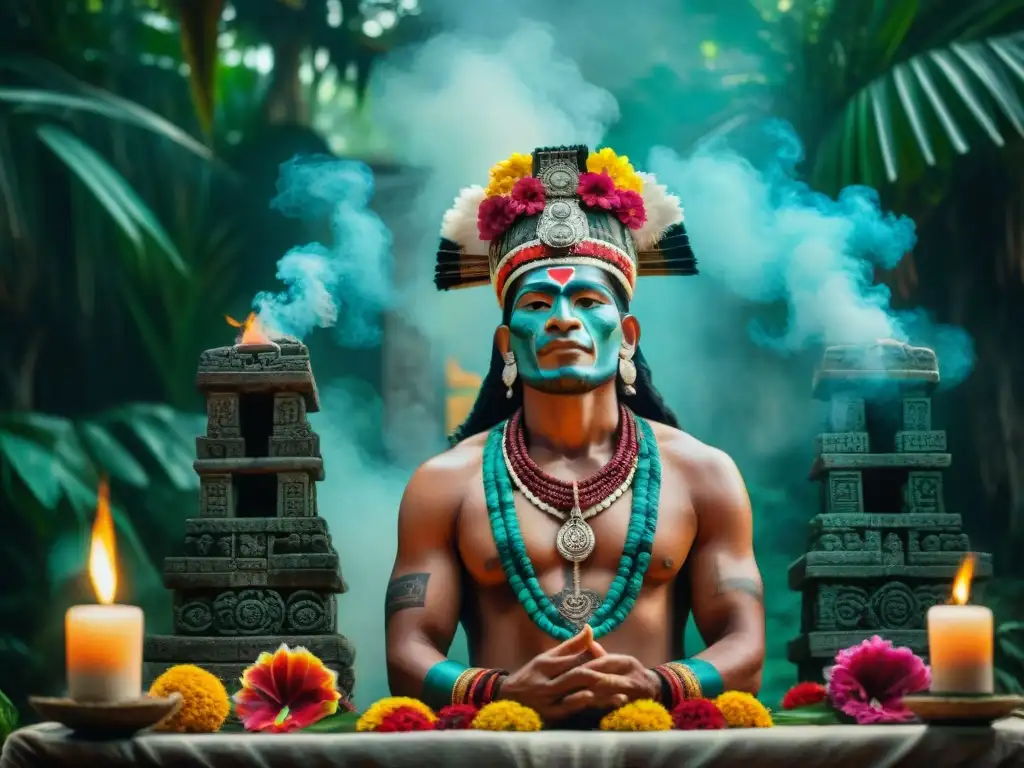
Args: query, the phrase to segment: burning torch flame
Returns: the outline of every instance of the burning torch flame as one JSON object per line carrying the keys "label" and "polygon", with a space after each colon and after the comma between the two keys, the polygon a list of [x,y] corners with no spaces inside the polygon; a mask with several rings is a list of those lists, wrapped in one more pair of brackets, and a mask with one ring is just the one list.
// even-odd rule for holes
{"label": "burning torch flame", "polygon": [[976,556],[972,553],[968,553],[963,560],[955,576],[952,591],[952,602],[957,605],[967,605],[970,594],[970,588],[976,562]]}
{"label": "burning torch flame", "polygon": [[260,321],[256,312],[251,312],[244,322],[240,322],[229,316],[224,316],[229,325],[241,329],[241,332],[237,344],[243,345],[252,344],[269,344],[273,342],[264,329]]}
{"label": "burning torch flame", "polygon": [[97,495],[97,512],[92,531],[89,561],[89,575],[100,604],[109,605],[113,603],[117,586],[115,532],[109,504],[109,488],[105,478],[101,480]]}

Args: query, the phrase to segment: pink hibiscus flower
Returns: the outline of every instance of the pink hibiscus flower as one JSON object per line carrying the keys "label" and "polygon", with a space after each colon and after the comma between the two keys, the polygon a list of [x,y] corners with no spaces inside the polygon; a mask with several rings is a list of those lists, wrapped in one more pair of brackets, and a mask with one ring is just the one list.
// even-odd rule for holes
{"label": "pink hibiscus flower", "polygon": [[534,215],[542,212],[545,204],[545,194],[544,187],[541,181],[532,177],[524,177],[517,181],[512,191],[510,206],[518,215]]}
{"label": "pink hibiscus flower", "polygon": [[631,190],[622,190],[617,192],[618,204],[615,208],[615,213],[618,219],[630,229],[639,229],[647,220],[643,197],[638,193]]}
{"label": "pink hibiscus flower", "polygon": [[930,669],[908,648],[896,648],[890,641],[874,636],[862,643],[839,652],[830,673],[827,690],[834,707],[860,724],[893,723],[908,722],[915,717],[903,704],[902,697],[928,689],[931,683]]}
{"label": "pink hibiscus flower", "polygon": [[478,230],[480,239],[487,241],[492,240],[502,235],[516,218],[517,214],[512,205],[511,198],[504,196],[494,196],[484,200],[478,210]]}
{"label": "pink hibiscus flower", "polygon": [[599,173],[584,173],[580,175],[577,192],[584,204],[592,208],[597,208],[607,210],[613,210],[618,206],[620,193],[616,191],[613,180],[606,172]]}

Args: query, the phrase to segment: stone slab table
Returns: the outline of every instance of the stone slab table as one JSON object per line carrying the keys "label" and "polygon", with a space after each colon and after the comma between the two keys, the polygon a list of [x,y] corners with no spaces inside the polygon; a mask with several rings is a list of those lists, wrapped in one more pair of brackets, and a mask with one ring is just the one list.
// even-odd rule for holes
{"label": "stone slab table", "polygon": [[27,727],[12,734],[4,746],[0,768],[323,768],[343,766],[366,768],[546,768],[552,766],[579,768],[696,768],[871,768],[951,767],[976,768],[1024,768],[1024,719],[1007,719],[990,728],[927,728],[923,726],[788,726],[762,730],[644,733],[616,733],[553,731],[527,734],[470,732],[380,734],[190,735],[145,734],[129,741],[85,742],[69,739],[66,729],[53,723]]}

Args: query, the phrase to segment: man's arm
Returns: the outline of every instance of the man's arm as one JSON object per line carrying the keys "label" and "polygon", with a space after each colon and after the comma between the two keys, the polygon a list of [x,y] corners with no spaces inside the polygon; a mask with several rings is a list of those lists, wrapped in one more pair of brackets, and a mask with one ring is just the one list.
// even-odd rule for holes
{"label": "man's arm", "polygon": [[460,569],[456,547],[455,530],[465,475],[468,471],[457,448],[426,463],[415,472],[404,493],[399,510],[397,556],[387,590],[385,606],[385,629],[388,678],[392,694],[419,698],[430,693],[423,688],[430,670],[444,661],[458,625],[461,598]]}
{"label": "man's arm", "polygon": [[763,585],[753,552],[751,504],[742,478],[733,460],[720,451],[709,449],[709,454],[700,461],[699,473],[695,475],[694,500],[698,524],[697,537],[692,551],[690,568],[692,607],[695,623],[708,647],[694,658],[709,665],[712,669],[704,668],[699,662],[691,664],[700,679],[708,673],[713,680],[716,670],[724,690],[740,690],[756,694],[760,687],[765,653],[765,626]]}

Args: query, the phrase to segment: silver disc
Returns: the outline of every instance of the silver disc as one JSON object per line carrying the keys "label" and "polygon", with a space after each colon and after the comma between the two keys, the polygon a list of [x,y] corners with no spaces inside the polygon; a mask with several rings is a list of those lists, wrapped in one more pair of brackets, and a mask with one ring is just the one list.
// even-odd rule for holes
{"label": "silver disc", "polygon": [[587,522],[577,515],[572,515],[559,530],[556,539],[556,547],[560,555],[569,562],[577,563],[586,560],[594,550],[596,542],[594,532]]}

